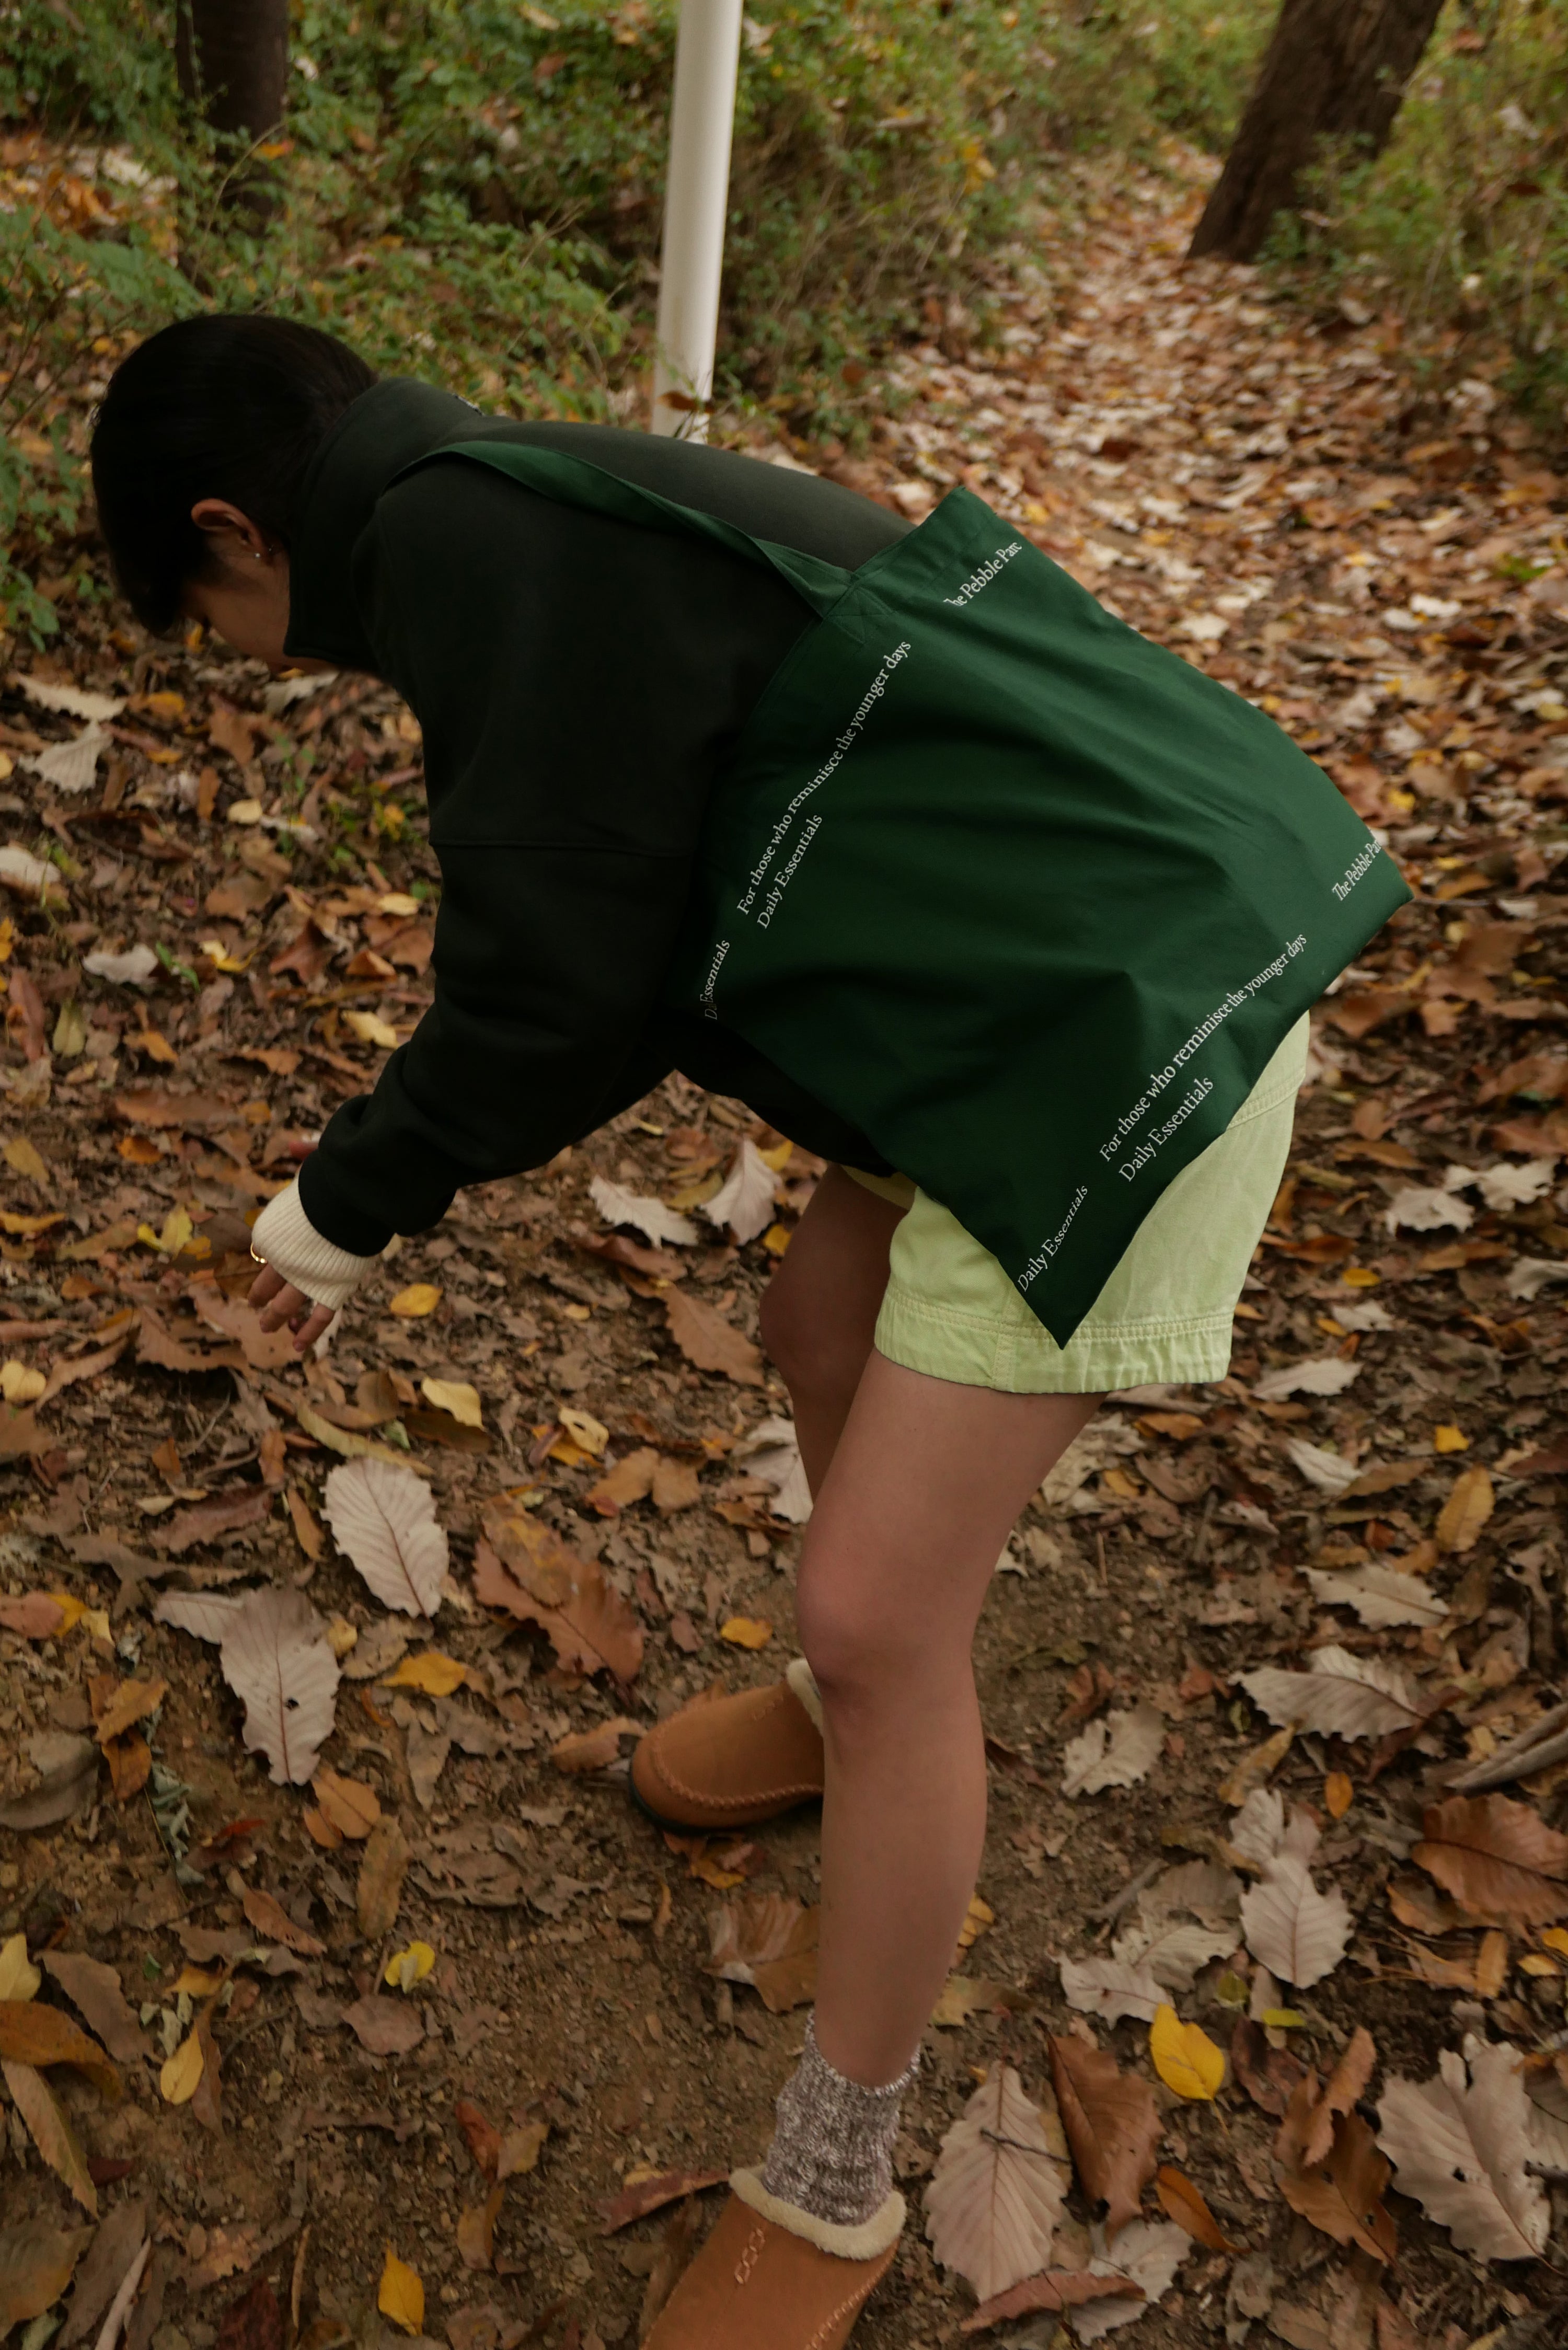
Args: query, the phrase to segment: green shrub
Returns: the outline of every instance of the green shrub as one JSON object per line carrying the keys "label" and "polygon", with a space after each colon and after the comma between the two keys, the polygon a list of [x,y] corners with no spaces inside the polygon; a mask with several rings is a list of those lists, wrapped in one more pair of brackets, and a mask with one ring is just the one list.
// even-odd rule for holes
{"label": "green shrub", "polygon": [[1440,390],[1481,369],[1507,394],[1562,432],[1568,374],[1568,16],[1558,0],[1483,0],[1483,5],[1449,12],[1412,83],[1386,153],[1372,165],[1333,158],[1317,175],[1312,209],[1301,224],[1284,224],[1273,247],[1276,258],[1319,275],[1327,291],[1362,294],[1403,314],[1411,363]]}

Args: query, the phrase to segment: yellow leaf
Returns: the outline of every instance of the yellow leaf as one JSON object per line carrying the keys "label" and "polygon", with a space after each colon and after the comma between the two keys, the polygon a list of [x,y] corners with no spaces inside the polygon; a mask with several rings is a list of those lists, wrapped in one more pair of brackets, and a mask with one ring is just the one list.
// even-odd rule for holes
{"label": "yellow leaf", "polygon": [[201,2082],[204,2066],[202,2049],[197,2033],[192,2030],[178,2050],[164,2062],[160,2074],[160,2088],[164,2100],[172,2105],[182,2105],[190,2100]]}
{"label": "yellow leaf", "polygon": [[790,1228],[775,1222],[763,1234],[763,1246],[772,1254],[782,1257],[787,1250],[792,1236]]}
{"label": "yellow leaf", "polygon": [[766,1150],[758,1150],[758,1157],[775,1173],[782,1171],[792,1155],[794,1147],[792,1141],[785,1140]]}
{"label": "yellow leaf", "polygon": [[[179,1055],[161,1032],[149,1026],[144,1026],[137,1031],[130,1040],[133,1047],[158,1064],[171,1066],[176,1063]],[[129,1140],[139,1138],[125,1138]]]}
{"label": "yellow leaf", "polygon": [[415,1939],[404,1950],[395,1952],[388,1962],[383,1980],[388,1985],[400,1989],[405,1993],[431,1972],[435,1963],[435,1951],[428,1943]]}
{"label": "yellow leaf", "polygon": [[1495,1508],[1495,1495],[1490,1471],[1480,1463],[1461,1472],[1441,1510],[1435,1534],[1438,1549],[1445,1554],[1464,1553],[1472,1548]]}
{"label": "yellow leaf", "polygon": [[215,939],[202,941],[201,953],[221,972],[231,974],[242,974],[248,967],[250,958],[240,959],[230,954],[220,941]]}
{"label": "yellow leaf", "polygon": [[[9,917],[0,920],[0,964],[9,960],[13,951],[15,941],[15,926]],[[10,773],[10,761],[6,759],[6,772]]]}
{"label": "yellow leaf", "polygon": [[0,1211],[0,1231],[16,1237],[30,1237],[41,1232],[64,1221],[63,1211],[32,1215],[9,1211]]}
{"label": "yellow leaf", "polygon": [[23,2002],[32,2000],[39,1988],[41,1976],[28,1959],[26,1934],[19,1931],[0,1946],[0,2001]]}
{"label": "yellow leaf", "polygon": [[389,1312],[404,1318],[421,1317],[431,1314],[441,1303],[442,1291],[434,1284],[417,1283],[400,1291],[389,1301]]}
{"label": "yellow leaf", "polygon": [[1568,1957],[1568,1929],[1561,1927],[1551,1927],[1541,1932],[1539,1939],[1548,1947]]}
{"label": "yellow leaf", "polygon": [[1478,1992],[1482,1998],[1496,1999],[1502,1991],[1509,1972],[1510,1944],[1507,1934],[1494,1929],[1483,1935],[1475,1962],[1475,1975]]}
{"label": "yellow leaf", "polygon": [[183,1209],[174,1208],[166,1218],[161,1233],[156,1233],[149,1223],[139,1224],[136,1238],[145,1245],[165,1254],[178,1254],[192,1240],[194,1229],[191,1217]]}
{"label": "yellow leaf", "polygon": [[1352,1805],[1355,1796],[1354,1784],[1347,1775],[1342,1773],[1334,1772],[1327,1774],[1324,1783],[1324,1805],[1331,1817],[1337,1821],[1345,1816]]}
{"label": "yellow leaf", "polygon": [[1562,1970],[1556,1960],[1542,1953],[1528,1953],[1521,1956],[1518,1962],[1520,1970],[1532,1977],[1560,1979]]}
{"label": "yellow leaf", "polygon": [[[33,1142],[26,1136],[18,1136],[8,1141],[0,1155],[12,1170],[26,1179],[41,1184],[47,1181],[48,1174],[47,1165]],[[12,926],[8,922],[4,927],[8,933]]]}
{"label": "yellow leaf", "polygon": [[561,1406],[558,1414],[561,1424],[574,1442],[587,1454],[596,1458],[602,1454],[608,1440],[608,1429],[591,1415],[570,1406]]}
{"label": "yellow leaf", "polygon": [[961,1952],[971,1947],[995,1922],[994,1912],[977,1894],[971,1898],[958,1939],[958,1951]]}
{"label": "yellow leaf", "polygon": [[400,1041],[395,1028],[377,1014],[362,1011],[348,1011],[343,1014],[344,1023],[361,1042],[385,1049],[394,1048]]}
{"label": "yellow leaf", "polygon": [[1157,2071],[1166,2085],[1183,2099],[1210,2101],[1215,2097],[1224,2076],[1225,2060],[1222,2052],[1197,2025],[1182,2023],[1172,2007],[1161,2003],[1150,2027],[1150,2054]]}
{"label": "yellow leaf", "polygon": [[359,1635],[358,1627],[340,1615],[334,1615],[327,1626],[327,1639],[335,1658],[340,1662],[357,1646]]}
{"label": "yellow leaf", "polygon": [[165,1999],[183,1993],[193,1999],[204,1999],[213,1995],[222,1988],[226,1978],[224,1972],[208,1970],[189,1962],[182,1970],[180,1974],[163,1992]]}
{"label": "yellow leaf", "polygon": [[379,1686],[413,1688],[434,1697],[446,1697],[470,1678],[469,1668],[442,1652],[431,1650],[402,1660],[393,1672],[381,1679]]}
{"label": "yellow leaf", "polygon": [[260,824],[265,811],[263,803],[258,799],[252,797],[233,801],[226,813],[226,820],[232,824],[244,827],[253,827]]}
{"label": "yellow leaf", "polygon": [[736,1617],[729,1619],[721,1627],[721,1638],[735,1645],[756,1651],[768,1644],[773,1635],[773,1625],[762,1619]]}
{"label": "yellow leaf", "polygon": [[399,916],[406,919],[415,917],[420,910],[420,901],[407,892],[393,891],[385,894],[377,900],[377,910],[383,914]]}
{"label": "yellow leaf", "polygon": [[1340,1277],[1342,1284],[1354,1287],[1367,1288],[1380,1285],[1381,1276],[1370,1267],[1357,1266],[1345,1267]]}
{"label": "yellow leaf", "polygon": [[399,2260],[389,2245],[378,2293],[378,2310],[410,2335],[422,2335],[424,2318],[424,2290],[418,2272]]}
{"label": "yellow leaf", "polygon": [[513,2176],[524,2175],[535,2170],[540,2151],[548,2135],[550,2125],[545,2121],[537,2121],[514,2128],[504,2137],[497,2163],[496,2178],[498,2183]]}
{"label": "yellow leaf", "polygon": [[0,1366],[0,1393],[7,1403],[22,1405],[35,1400],[43,1394],[47,1382],[43,1373],[12,1357]]}
{"label": "yellow leaf", "polygon": [[1308,2029],[1308,2020],[1298,2011],[1282,2008],[1264,2008],[1259,2019],[1266,2027],[1284,2031]]}
{"label": "yellow leaf", "polygon": [[1469,1449],[1469,1440],[1457,1426],[1449,1424],[1437,1426],[1434,1431],[1433,1442],[1435,1451],[1440,1454],[1462,1451]]}
{"label": "yellow leaf", "polygon": [[482,1404],[477,1389],[470,1384],[439,1379],[426,1376],[421,1381],[421,1392],[434,1408],[445,1412],[463,1425],[477,1429],[483,1427]]}

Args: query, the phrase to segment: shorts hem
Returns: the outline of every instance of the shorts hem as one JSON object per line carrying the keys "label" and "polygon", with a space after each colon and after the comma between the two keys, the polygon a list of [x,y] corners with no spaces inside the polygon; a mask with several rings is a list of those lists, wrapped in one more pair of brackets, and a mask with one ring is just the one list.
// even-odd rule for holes
{"label": "shorts hem", "polygon": [[1014,1393],[1111,1393],[1142,1386],[1207,1384],[1224,1378],[1229,1369],[1234,1322],[1231,1310],[1183,1317],[1096,1326],[1078,1333],[1065,1348],[1058,1348],[1044,1329],[1012,1329],[989,1317],[932,1305],[893,1281],[885,1295],[875,1331],[875,1349],[890,1362],[929,1377]]}

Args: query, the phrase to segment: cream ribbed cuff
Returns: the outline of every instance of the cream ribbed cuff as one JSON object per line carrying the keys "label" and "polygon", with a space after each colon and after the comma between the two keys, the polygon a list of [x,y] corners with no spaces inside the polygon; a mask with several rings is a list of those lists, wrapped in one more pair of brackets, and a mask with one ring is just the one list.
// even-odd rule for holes
{"label": "cream ribbed cuff", "polygon": [[312,1225],[304,1208],[296,1179],[269,1202],[253,1228],[253,1253],[317,1304],[337,1309],[348,1302],[378,1258],[353,1254],[325,1239]]}

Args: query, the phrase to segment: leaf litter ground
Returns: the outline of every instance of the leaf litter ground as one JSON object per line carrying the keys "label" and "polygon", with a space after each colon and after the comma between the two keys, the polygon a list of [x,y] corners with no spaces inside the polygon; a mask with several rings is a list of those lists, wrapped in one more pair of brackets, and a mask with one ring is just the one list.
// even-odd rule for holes
{"label": "leaf litter ground", "polygon": [[[466,1196],[438,1234],[407,1244],[303,1372],[245,1315],[247,1217],[420,1011],[435,875],[417,810],[418,730],[388,693],[358,679],[281,690],[215,649],[151,647],[68,598],[53,652],[16,661],[0,691],[7,1000],[0,1425],[0,2033],[7,2085],[0,2322],[66,2306],[65,2345],[95,2335],[132,2268],[131,2350],[429,2334],[460,2350],[632,2341],[706,2223],[714,2180],[763,2148],[815,1970],[815,1817],[732,1842],[664,1838],[628,1807],[625,1759],[635,1730],[705,1687],[772,1678],[792,1651],[789,1571],[802,1513],[783,1393],[754,1346],[757,1299],[819,1170],[784,1139],[677,1081],[542,1173]],[[794,452],[917,515],[949,482],[969,481],[1132,621],[1277,712],[1388,837],[1417,898],[1322,1010],[1291,1169],[1241,1304],[1231,1379],[1107,1407],[1014,1534],[979,1641],[993,1803],[982,1880],[897,2151],[918,2219],[860,2334],[871,2350],[952,2340],[966,2317],[1037,2345],[1136,2323],[1143,2342],[1530,2347],[1560,2337],[1568,1908],[1560,1503],[1568,1075],[1560,865],[1568,773],[1563,484],[1493,395],[1422,405],[1383,327],[1304,317],[1249,273],[1183,269],[1197,172],[1126,182],[1020,269],[1001,362],[934,341],[896,362],[898,400],[869,457]]]}

